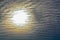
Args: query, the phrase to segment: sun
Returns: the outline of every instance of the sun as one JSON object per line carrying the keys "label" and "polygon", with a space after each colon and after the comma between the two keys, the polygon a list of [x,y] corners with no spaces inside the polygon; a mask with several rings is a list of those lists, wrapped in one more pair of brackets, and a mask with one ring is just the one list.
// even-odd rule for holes
{"label": "sun", "polygon": [[29,15],[27,10],[23,9],[19,10],[15,10],[12,14],[12,18],[11,19],[14,24],[18,26],[26,26],[24,25],[28,24],[29,19],[31,15]]}
{"label": "sun", "polygon": [[[33,28],[34,30],[34,27],[36,22],[35,17],[35,13],[34,15],[33,9],[32,9],[28,7],[26,7],[27,5],[28,4],[18,5],[14,3],[14,4],[11,5],[10,8],[8,8],[4,11],[6,15],[7,14],[6,16],[5,14],[5,18],[4,22],[7,30],[8,28],[9,32],[10,30],[14,33],[18,33],[22,34],[29,33]],[[33,32],[33,31],[32,30],[32,32]]]}

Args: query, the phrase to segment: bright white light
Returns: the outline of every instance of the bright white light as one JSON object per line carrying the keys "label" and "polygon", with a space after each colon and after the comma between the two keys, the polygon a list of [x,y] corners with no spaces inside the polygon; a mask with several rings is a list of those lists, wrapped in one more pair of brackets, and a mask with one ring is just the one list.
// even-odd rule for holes
{"label": "bright white light", "polygon": [[16,10],[18,11],[14,11],[13,14],[13,15],[11,19],[14,24],[21,26],[23,26],[28,23],[29,19],[30,14],[29,16],[28,13],[26,10]]}

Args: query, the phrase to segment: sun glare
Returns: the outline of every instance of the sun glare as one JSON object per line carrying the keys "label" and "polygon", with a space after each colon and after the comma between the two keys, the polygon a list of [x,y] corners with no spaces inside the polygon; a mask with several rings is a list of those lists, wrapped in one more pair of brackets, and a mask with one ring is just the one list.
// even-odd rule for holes
{"label": "sun glare", "polygon": [[13,15],[11,19],[14,24],[19,26],[23,26],[27,24],[29,20],[29,17],[32,16],[28,14],[27,10],[17,10],[13,12]]}

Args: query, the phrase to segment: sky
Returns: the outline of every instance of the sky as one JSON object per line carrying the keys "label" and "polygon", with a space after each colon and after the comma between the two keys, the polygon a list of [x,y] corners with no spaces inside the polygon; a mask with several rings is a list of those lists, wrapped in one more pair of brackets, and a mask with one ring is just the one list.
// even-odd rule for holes
{"label": "sky", "polygon": [[[0,0],[0,40],[60,40],[60,0]],[[21,35],[19,31],[19,33],[13,32],[10,28],[6,28],[7,26],[5,21],[7,17],[8,18],[9,18],[9,14],[6,13],[10,13],[8,12],[12,10],[16,8],[14,8],[15,6],[13,5],[18,5],[20,7],[19,5],[24,5],[21,7],[27,7],[25,8],[31,9],[34,15],[35,19],[34,20],[38,23],[33,23],[34,25],[34,27],[32,26],[33,27],[28,33]],[[4,11],[8,10],[7,11],[7,12]],[[11,8],[13,9],[8,9]],[[31,3],[31,4],[30,5],[30,3]],[[26,6],[26,4],[27,4],[27,5]],[[12,6],[11,7],[11,5],[12,5]],[[29,8],[30,7],[32,8]],[[8,24],[8,23],[7,22],[7,24]]]}

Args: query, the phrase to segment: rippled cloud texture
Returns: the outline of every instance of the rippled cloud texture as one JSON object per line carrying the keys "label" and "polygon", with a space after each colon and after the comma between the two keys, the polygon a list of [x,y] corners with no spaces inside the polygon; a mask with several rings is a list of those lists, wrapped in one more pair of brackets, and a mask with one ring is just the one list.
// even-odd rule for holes
{"label": "rippled cloud texture", "polygon": [[[59,36],[60,38],[59,34],[60,36],[60,30],[59,32],[60,28],[60,24],[59,26],[60,22],[60,0],[0,0],[0,40],[60,40]],[[14,9],[15,9],[16,5],[18,5],[20,7],[24,7],[32,10],[29,11],[33,10],[32,11],[34,15],[35,20],[34,18],[35,23],[31,23],[33,24],[33,26],[29,25],[31,26],[31,31],[30,29],[27,33],[25,32],[24,34],[24,31],[21,35],[20,33],[22,32],[18,32],[17,34],[16,30],[14,33],[13,28],[11,29],[9,24],[9,28],[8,29],[5,21],[7,17],[8,18],[9,18],[9,14],[6,13],[8,13]],[[11,8],[13,9],[8,9]],[[6,10],[7,10],[7,11],[6,12]],[[33,21],[32,20],[32,22],[33,22]],[[7,22],[7,24],[8,24],[8,23]]]}

